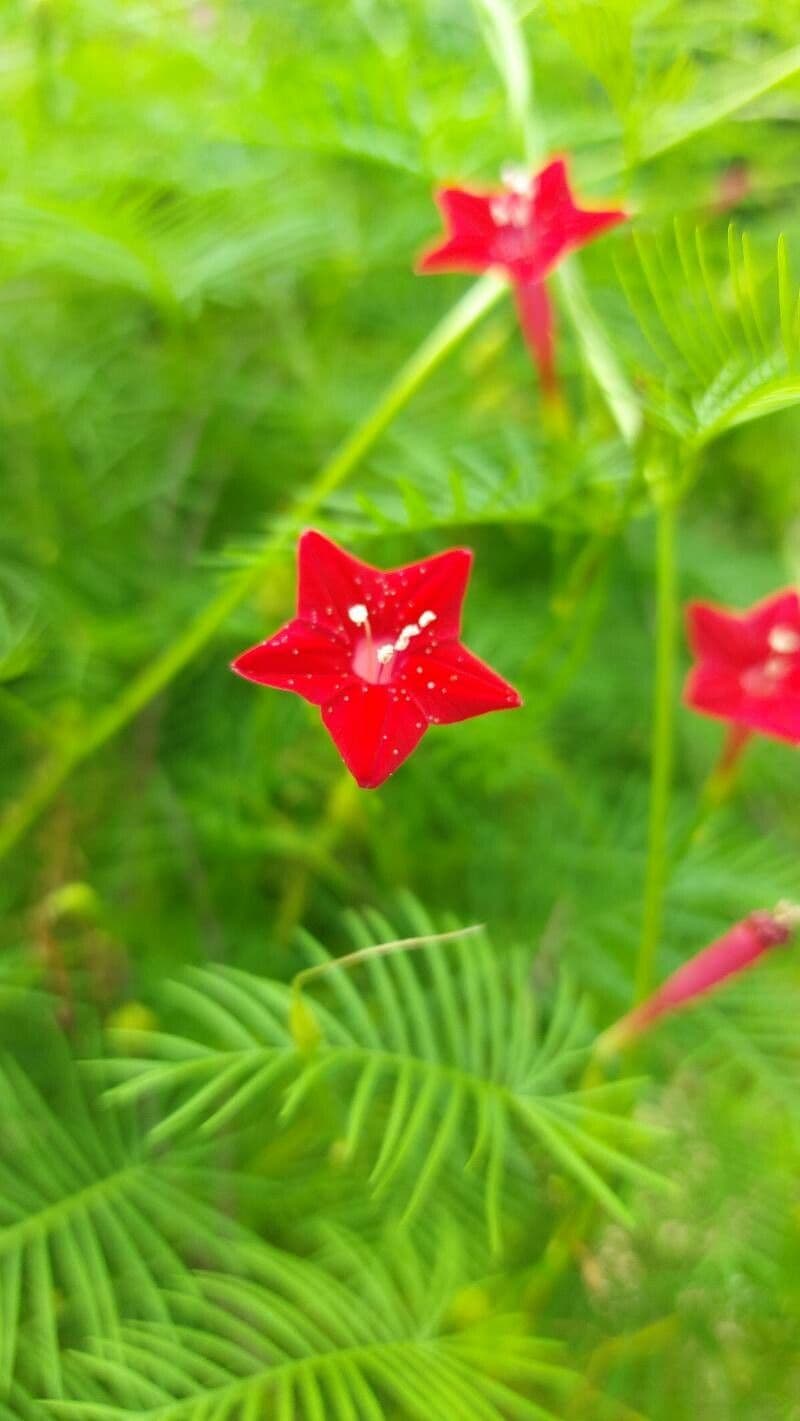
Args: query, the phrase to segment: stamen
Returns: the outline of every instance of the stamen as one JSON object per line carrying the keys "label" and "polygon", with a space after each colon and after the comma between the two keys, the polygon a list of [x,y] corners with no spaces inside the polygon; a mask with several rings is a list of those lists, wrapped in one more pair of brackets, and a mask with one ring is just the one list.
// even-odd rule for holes
{"label": "stamen", "polygon": [[508,163],[501,168],[501,179],[505,186],[514,194],[528,196],[530,192],[531,176],[527,169],[522,164]]}
{"label": "stamen", "polygon": [[348,608],[348,618],[357,626],[364,626],[368,621],[368,608],[363,604],[354,604]]}
{"label": "stamen", "polygon": [[377,659],[381,665],[387,665],[392,658],[396,648],[391,643],[380,647],[377,651]]}
{"label": "stamen", "polygon": [[506,195],[502,195],[491,200],[489,207],[491,217],[498,225],[503,226],[508,225],[510,218],[510,212],[509,199]]}
{"label": "stamen", "polygon": [[420,628],[424,628],[436,621],[437,617],[433,611],[427,610],[420,615],[418,624]]}
{"label": "stamen", "polygon": [[781,655],[790,655],[800,651],[800,633],[785,625],[780,625],[773,628],[768,637],[768,643],[771,650]]}

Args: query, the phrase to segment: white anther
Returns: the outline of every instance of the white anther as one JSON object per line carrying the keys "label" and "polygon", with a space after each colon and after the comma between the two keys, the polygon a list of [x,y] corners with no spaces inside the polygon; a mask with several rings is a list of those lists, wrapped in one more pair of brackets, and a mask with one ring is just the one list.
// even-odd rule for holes
{"label": "white anther", "polygon": [[420,634],[420,627],[415,624],[404,626],[399,636],[407,640]]}
{"label": "white anther", "polygon": [[390,644],[379,647],[376,654],[378,660],[382,665],[386,665],[392,658],[394,654],[395,647]]}
{"label": "white anther", "polygon": [[436,621],[438,616],[432,611],[426,610],[420,615],[418,624],[420,628],[424,628]]}
{"label": "white anther", "polygon": [[780,625],[773,628],[769,634],[768,641],[771,650],[781,655],[789,655],[800,651],[800,634],[791,627]]}
{"label": "white anther", "polygon": [[354,604],[348,608],[348,617],[355,625],[360,626],[364,625],[368,620],[368,608],[363,604]]}
{"label": "white anther", "polygon": [[502,176],[507,190],[491,199],[489,206],[491,216],[498,225],[525,228],[531,219],[533,207],[530,177],[523,169],[508,167],[503,169]]}
{"label": "white anther", "polygon": [[506,163],[501,170],[501,179],[505,186],[513,193],[526,196],[530,193],[531,177],[529,172],[523,165],[512,163]]}
{"label": "white anther", "polygon": [[407,649],[409,645],[409,640],[406,636],[402,635],[398,637],[398,638],[394,646],[394,651],[403,651]]}

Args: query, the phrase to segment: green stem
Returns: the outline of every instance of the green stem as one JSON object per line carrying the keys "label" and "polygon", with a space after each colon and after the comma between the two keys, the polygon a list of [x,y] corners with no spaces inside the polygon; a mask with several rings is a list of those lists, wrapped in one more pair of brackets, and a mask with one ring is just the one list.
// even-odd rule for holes
{"label": "green stem", "polygon": [[426,338],[393,379],[370,412],[334,452],[278,529],[269,532],[254,562],[225,585],[186,629],[128,684],[120,697],[94,718],[72,742],[59,750],[42,766],[0,823],[0,860],[4,857],[29,829],[77,766],[108,741],[162,691],[212,638],[231,613],[257,587],[272,559],[283,552],[288,538],[318,512],[330,494],[339,488],[409,400],[473,327],[494,306],[507,288],[505,281],[491,272],[475,283]]}
{"label": "green stem", "polygon": [[741,726],[730,725],[717,763],[701,788],[696,809],[688,828],[673,855],[673,862],[680,862],[705,835],[712,819],[731,797],[736,789],[742,758],[753,733]]}
{"label": "green stem", "polygon": [[657,947],[663,919],[664,894],[668,870],[668,821],[673,762],[674,696],[678,616],[675,548],[676,508],[674,497],[669,490],[663,490],[658,510],[656,587],[657,604],[655,699],[647,860],[644,896],[643,924],[636,971],[636,1000],[640,1001],[648,995],[652,987]]}
{"label": "green stem", "polygon": [[642,418],[639,400],[625,372],[617,359],[612,343],[592,305],[576,257],[563,262],[553,278],[558,287],[564,306],[573,325],[587,365],[603,396],[624,441],[631,446],[635,445],[641,432]]}

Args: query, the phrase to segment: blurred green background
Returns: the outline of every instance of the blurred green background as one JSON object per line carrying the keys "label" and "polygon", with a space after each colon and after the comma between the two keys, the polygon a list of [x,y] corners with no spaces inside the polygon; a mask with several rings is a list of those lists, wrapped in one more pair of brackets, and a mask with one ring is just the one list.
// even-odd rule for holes
{"label": "blurred green background", "polygon": [[[654,490],[673,479],[683,490],[678,544],[680,593],[744,606],[800,577],[798,360],[800,5],[619,0],[500,5],[499,0],[291,0],[182,3],[5,0],[0,18],[0,772],[7,852],[0,875],[0,990],[6,1046],[36,1076],[49,1035],[29,1002],[44,992],[78,1044],[99,1025],[170,1024],[159,989],[185,966],[221,962],[288,981],[302,962],[295,931],[305,925],[335,954],[350,944],[343,913],[368,905],[397,920],[399,896],[410,891],[436,921],[486,922],[499,948],[534,948],[541,983],[566,969],[601,1026],[628,1006],[639,930],[647,835],[654,641]],[[468,278],[414,276],[414,257],[440,226],[431,191],[443,179],[490,183],[506,160],[520,158],[523,132],[541,153],[568,152],[579,192],[628,203],[634,220],[581,255],[574,285],[555,286],[564,417],[544,410],[510,302],[497,305],[430,377],[313,521],[367,560],[390,566],[464,541],[477,550],[464,639],[523,691],[524,711],[435,730],[381,791],[355,791],[311,707],[233,678],[229,660],[282,623],[294,607],[293,505],[413,351],[468,287]],[[797,1405],[797,967],[788,960],[762,969],[777,1025],[752,1027],[748,986],[659,1047],[660,1114],[678,1119],[677,1174],[688,1168],[688,1137],[711,1156],[669,1237],[642,1204],[639,1242],[597,1235],[568,1276],[549,1325],[583,1358],[611,1332],[644,1330],[633,1362],[597,1364],[637,1416],[796,1421]],[[774,742],[752,747],[737,795],[686,853],[681,848],[721,740],[720,728],[679,710],[669,836],[674,851],[658,975],[749,911],[800,894],[797,756]],[[130,709],[125,696],[257,557],[267,539],[272,552],[256,587]],[[595,319],[643,414],[643,434],[631,449],[592,373],[586,335]],[[684,1328],[648,1339],[647,1326],[677,1311]],[[531,93],[520,79],[520,44],[534,61]],[[770,1200],[766,1225],[747,1223],[759,1197]],[[699,1199],[716,1200],[717,1221],[695,1217]],[[590,1268],[611,1278],[598,1305]]]}

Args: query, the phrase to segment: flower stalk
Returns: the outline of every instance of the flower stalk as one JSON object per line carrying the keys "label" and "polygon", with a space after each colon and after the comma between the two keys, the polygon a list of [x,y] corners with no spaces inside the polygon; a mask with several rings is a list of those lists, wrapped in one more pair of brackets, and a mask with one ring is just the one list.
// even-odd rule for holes
{"label": "flower stalk", "polygon": [[635,979],[636,1000],[641,1001],[647,996],[653,980],[657,947],[663,920],[664,896],[668,873],[668,819],[673,766],[674,724],[674,697],[678,619],[676,556],[675,552],[677,515],[676,502],[670,490],[665,490],[659,502],[657,524],[656,573],[657,608],[655,698],[652,751],[649,826],[642,930]]}

